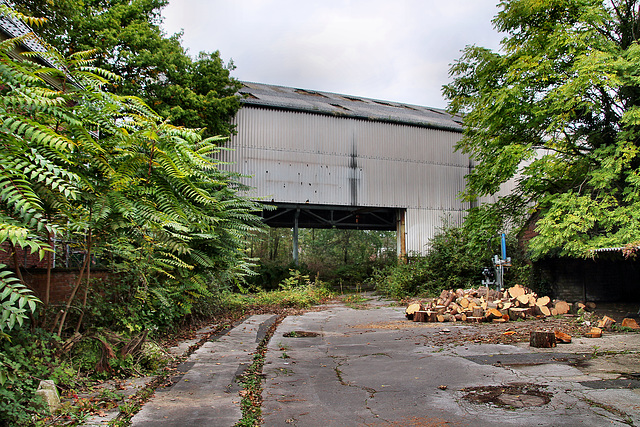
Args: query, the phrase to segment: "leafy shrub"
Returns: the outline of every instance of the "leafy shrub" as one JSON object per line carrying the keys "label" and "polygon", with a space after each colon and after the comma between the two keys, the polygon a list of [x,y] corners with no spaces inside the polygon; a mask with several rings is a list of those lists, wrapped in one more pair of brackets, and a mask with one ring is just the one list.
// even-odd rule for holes
{"label": "leafy shrub", "polygon": [[41,379],[54,379],[58,385],[64,383],[68,384],[74,380],[68,369],[68,364],[57,365],[55,362],[54,351],[46,345],[54,340],[53,336],[41,330],[30,333],[18,329],[11,332],[9,339],[0,340],[0,425],[31,425],[32,417],[44,413],[45,408],[39,398],[34,395]]}

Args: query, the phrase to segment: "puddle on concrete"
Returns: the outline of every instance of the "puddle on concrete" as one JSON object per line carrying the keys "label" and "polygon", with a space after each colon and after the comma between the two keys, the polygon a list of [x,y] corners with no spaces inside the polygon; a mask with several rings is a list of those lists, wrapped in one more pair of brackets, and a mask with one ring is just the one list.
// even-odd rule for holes
{"label": "puddle on concrete", "polygon": [[550,402],[552,395],[550,392],[542,391],[543,386],[529,383],[513,383],[508,385],[475,387],[462,389],[466,393],[463,398],[474,403],[483,404],[492,404],[500,407],[513,408],[522,408],[527,407],[542,406]]}
{"label": "puddle on concrete", "polygon": [[293,331],[283,334],[283,337],[300,338],[312,337],[316,337],[320,335],[320,334],[315,332],[301,331]]}

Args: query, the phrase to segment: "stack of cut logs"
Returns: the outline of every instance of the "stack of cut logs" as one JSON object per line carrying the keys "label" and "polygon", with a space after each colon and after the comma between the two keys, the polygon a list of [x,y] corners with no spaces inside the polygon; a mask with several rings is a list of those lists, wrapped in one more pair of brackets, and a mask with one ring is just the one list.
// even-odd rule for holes
{"label": "stack of cut logs", "polygon": [[[486,288],[462,290],[444,290],[439,297],[434,299],[427,303],[410,303],[405,311],[407,318],[416,322],[453,322],[457,321],[476,322],[502,322],[513,321],[530,317],[541,317],[566,314],[570,312],[572,306],[564,301],[553,301],[547,296],[538,297],[534,292],[520,285],[516,285],[502,292]],[[579,304],[574,309],[587,308],[584,304]]]}

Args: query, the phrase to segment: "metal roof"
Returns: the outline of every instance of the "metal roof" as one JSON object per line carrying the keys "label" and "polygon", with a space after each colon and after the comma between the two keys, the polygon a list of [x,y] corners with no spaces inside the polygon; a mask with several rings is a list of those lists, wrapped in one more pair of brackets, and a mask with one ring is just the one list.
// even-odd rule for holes
{"label": "metal roof", "polygon": [[[48,54],[49,49],[45,42],[38,36],[28,24],[20,20],[7,15],[0,14],[0,32],[6,34],[8,38],[22,37],[20,43],[25,50],[38,53],[38,59],[43,66],[57,69],[65,74],[72,84],[79,87],[78,83],[70,76],[68,71],[64,65],[59,63]],[[12,8],[11,2],[7,0],[0,0],[0,4],[4,4]],[[15,52],[9,54],[19,61],[23,59]],[[43,77],[47,81],[57,87],[57,84],[50,79]]]}
{"label": "metal roof", "polygon": [[249,82],[242,82],[244,86],[239,92],[244,96],[243,103],[247,105],[289,110],[351,118],[406,124],[462,132],[462,117],[449,114],[444,110],[400,103],[325,92]]}
{"label": "metal roof", "polygon": [[[43,53],[47,53],[47,49],[38,37],[33,32],[30,26],[18,19],[12,19],[11,17],[4,15],[0,15],[0,30],[7,34],[11,38],[15,38],[31,34],[31,36],[23,39],[20,43],[29,51]],[[11,3],[6,0],[0,0],[0,4],[4,4],[11,7]]]}

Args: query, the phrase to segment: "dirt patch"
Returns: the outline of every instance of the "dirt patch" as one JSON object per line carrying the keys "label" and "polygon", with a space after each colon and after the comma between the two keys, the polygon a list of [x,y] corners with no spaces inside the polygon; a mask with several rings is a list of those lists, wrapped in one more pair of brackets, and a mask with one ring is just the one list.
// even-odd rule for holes
{"label": "dirt patch", "polygon": [[540,390],[545,386],[529,383],[513,383],[508,385],[498,386],[487,386],[468,388],[461,390],[466,393],[463,398],[471,402],[481,404],[490,404],[501,407],[514,408],[520,408],[538,406],[543,406],[551,401],[552,393]]}

